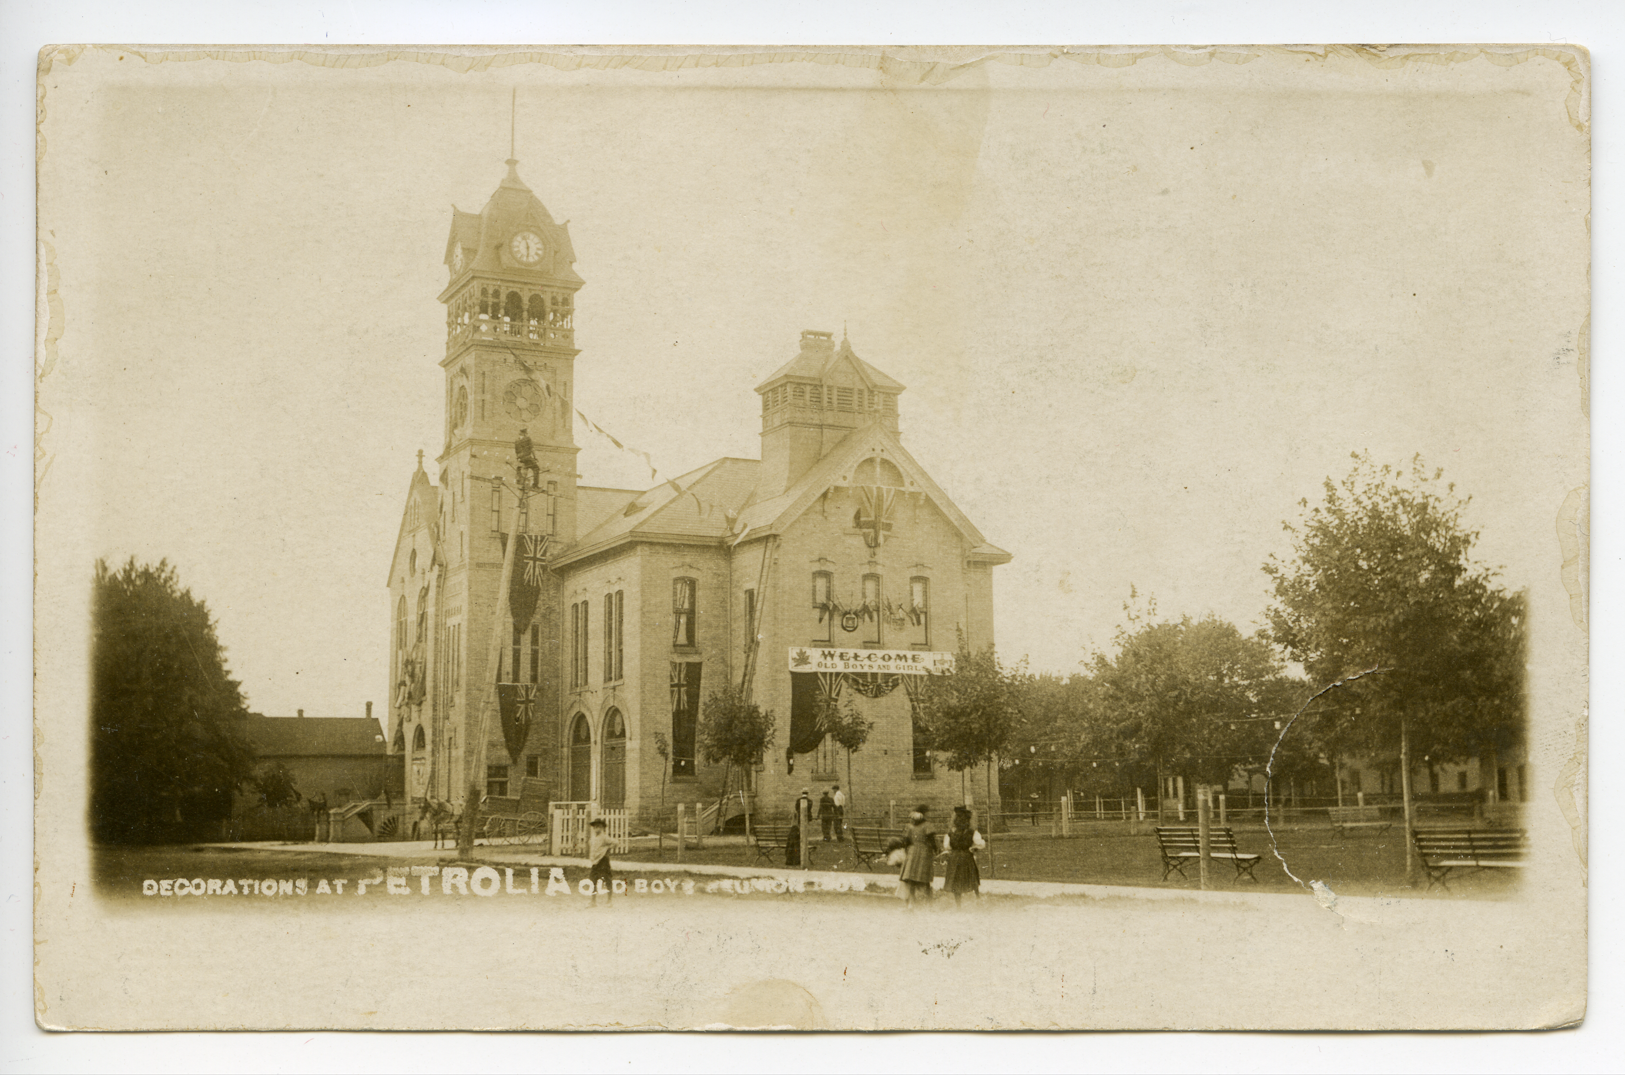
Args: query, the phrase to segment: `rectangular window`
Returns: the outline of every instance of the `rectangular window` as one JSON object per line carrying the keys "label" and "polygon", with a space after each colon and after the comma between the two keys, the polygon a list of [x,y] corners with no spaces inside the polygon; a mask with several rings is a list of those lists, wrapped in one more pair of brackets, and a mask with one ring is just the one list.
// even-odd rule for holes
{"label": "rectangular window", "polygon": [[1508,797],[1508,770],[1504,767],[1498,767],[1496,777],[1497,801],[1506,801]]}
{"label": "rectangular window", "polygon": [[501,512],[500,489],[497,485],[492,485],[490,492],[490,510],[491,516],[490,527],[493,534],[501,531]]}
{"label": "rectangular window", "polygon": [[460,646],[461,624],[455,624],[450,627],[451,637],[450,654],[452,687],[454,691],[460,689],[461,683],[462,664]]}
{"label": "rectangular window", "polygon": [[909,639],[912,645],[919,648],[930,648],[930,580],[923,577],[915,577],[910,579],[910,606],[905,611],[910,623]]}
{"label": "rectangular window", "polygon": [[486,795],[494,797],[504,797],[508,796],[509,770],[508,765],[487,764],[487,780]]}
{"label": "rectangular window", "polygon": [[932,754],[925,745],[926,739],[920,720],[918,707],[911,703],[911,725],[912,771],[916,777],[932,776],[934,771]]}
{"label": "rectangular window", "polygon": [[548,481],[546,488],[546,495],[544,503],[545,511],[545,528],[542,532],[551,535],[555,533],[557,496],[558,485],[557,481]]}
{"label": "rectangular window", "polygon": [[838,410],[848,412],[853,411],[853,389],[849,388],[838,388],[835,389]]}
{"label": "rectangular window", "polygon": [[570,664],[571,668],[570,679],[572,688],[586,687],[589,678],[588,667],[588,640],[590,603],[585,600],[571,605],[571,634],[570,647],[571,657]]}
{"label": "rectangular window", "polygon": [[680,647],[693,647],[695,643],[696,594],[697,586],[696,580],[689,578],[679,578],[673,580],[673,612],[674,622],[673,645]]}
{"label": "rectangular window", "polygon": [[1519,792],[1518,797],[1518,801],[1523,802],[1528,802],[1528,786],[1526,776],[1526,766],[1521,764],[1517,768],[1518,786]]}
{"label": "rectangular window", "polygon": [[623,628],[624,590],[604,595],[604,682],[614,682],[622,679],[623,655]]}
{"label": "rectangular window", "polygon": [[523,681],[522,672],[522,661],[524,634],[524,629],[516,625],[513,629],[513,633],[508,682],[518,683]]}
{"label": "rectangular window", "polygon": [[813,752],[811,780],[833,780],[837,778],[838,745],[826,734]]}
{"label": "rectangular window", "polygon": [[614,628],[615,644],[613,654],[613,677],[616,682],[624,679],[624,590],[619,590],[614,593]]}
{"label": "rectangular window", "polygon": [[835,612],[831,602],[833,588],[831,572],[819,571],[812,574],[812,592],[813,626],[811,634],[811,641],[825,643],[832,641],[832,634]]}
{"label": "rectangular window", "polygon": [[868,645],[882,645],[882,628],[884,613],[882,598],[881,577],[876,574],[865,574],[862,579],[864,631],[864,642]]}
{"label": "rectangular window", "polygon": [[1464,769],[1463,771],[1458,772],[1457,791],[1466,791],[1468,787],[1468,779],[1467,774]]}
{"label": "rectangular window", "polygon": [[539,778],[541,775],[541,758],[536,755],[529,755],[526,759],[526,776],[532,778]]}
{"label": "rectangular window", "polygon": [[671,773],[673,777],[692,777],[696,775],[695,741],[700,700],[701,664],[697,662],[674,662],[670,664],[671,673],[670,682],[672,711],[671,760]]}
{"label": "rectangular window", "polygon": [[529,682],[533,684],[539,684],[540,654],[540,629],[539,624],[533,624],[530,630],[530,653]]}

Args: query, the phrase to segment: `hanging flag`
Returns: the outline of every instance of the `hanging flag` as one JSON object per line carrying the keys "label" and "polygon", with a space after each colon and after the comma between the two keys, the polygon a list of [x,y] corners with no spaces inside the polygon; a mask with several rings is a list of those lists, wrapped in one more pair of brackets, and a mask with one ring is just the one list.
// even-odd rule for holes
{"label": "hanging flag", "polygon": [[510,758],[517,763],[535,717],[537,687],[530,684],[501,683],[497,684],[501,727],[504,739]]}
{"label": "hanging flag", "polygon": [[515,551],[517,559],[510,582],[509,605],[512,622],[517,630],[529,625],[534,615],[547,569],[547,556],[550,540],[549,535],[522,534],[520,547]]}
{"label": "hanging flag", "polygon": [[858,528],[864,531],[866,543],[871,549],[880,547],[885,537],[892,529],[892,513],[896,490],[876,486],[872,487],[860,487],[861,507],[856,521]]}

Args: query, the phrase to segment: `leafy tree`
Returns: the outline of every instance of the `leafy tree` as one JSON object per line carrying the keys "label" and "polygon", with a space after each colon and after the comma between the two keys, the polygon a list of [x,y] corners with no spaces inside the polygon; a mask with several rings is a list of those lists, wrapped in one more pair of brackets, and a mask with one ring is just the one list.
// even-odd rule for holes
{"label": "leafy tree", "polygon": [[1314,731],[1333,751],[1398,760],[1405,806],[1408,862],[1413,854],[1410,772],[1416,754],[1448,760],[1504,749],[1521,739],[1524,721],[1523,676],[1526,608],[1524,598],[1497,589],[1494,572],[1470,559],[1478,534],[1462,522],[1469,500],[1458,498],[1439,470],[1429,473],[1416,456],[1408,470],[1374,463],[1367,454],[1356,454],[1351,472],[1341,482],[1325,481],[1325,501],[1313,507],[1301,500],[1302,520],[1285,528],[1293,535],[1294,558],[1286,563],[1272,556],[1263,568],[1273,581],[1274,603],[1268,614],[1272,636],[1320,687],[1340,684],[1319,703]]}
{"label": "leafy tree", "polygon": [[[1025,662],[1013,669],[1005,669],[991,646],[974,653],[962,645],[952,674],[927,677],[919,692],[920,728],[930,749],[946,754],[949,769],[960,772],[979,764],[986,765],[988,810],[992,810],[994,758],[1003,752],[1023,720],[1018,704],[1021,684],[1026,680]],[[990,875],[994,874],[991,851],[992,817],[989,821]]]}
{"label": "leafy tree", "polygon": [[[773,712],[747,700],[743,690],[731,684],[710,694],[704,702],[696,735],[698,753],[709,763],[726,762],[720,799],[726,799],[731,773],[736,767],[743,775],[772,744],[775,736],[775,720]],[[719,804],[719,826],[721,821]]]}
{"label": "leafy tree", "polygon": [[819,725],[834,742],[845,750],[847,763],[849,803],[848,813],[855,811],[855,789],[852,778],[851,755],[865,745],[875,723],[864,718],[852,697],[848,696],[837,702],[826,697],[818,715]]}
{"label": "leafy tree", "polygon": [[265,806],[272,809],[299,802],[304,796],[297,790],[294,774],[281,763],[274,763],[261,769],[255,776],[252,782]]}
{"label": "leafy tree", "polygon": [[1308,692],[1285,676],[1281,660],[1267,639],[1244,636],[1235,626],[1211,614],[1199,620],[1153,621],[1143,615],[1130,615],[1130,626],[1119,627],[1114,655],[1096,654],[1090,664],[1091,678],[1109,722],[1108,735],[1140,778],[1171,771],[1193,778],[1198,785],[1225,784],[1236,770],[1263,766],[1277,737],[1277,728],[1294,713]]}
{"label": "leafy tree", "polygon": [[180,586],[171,564],[138,565],[133,558],[115,573],[99,560],[94,571],[91,736],[90,824],[96,840],[114,843],[142,843],[199,838],[230,813],[233,793],[252,777],[253,755],[236,724],[246,713],[239,683],[230,677],[207,606]]}

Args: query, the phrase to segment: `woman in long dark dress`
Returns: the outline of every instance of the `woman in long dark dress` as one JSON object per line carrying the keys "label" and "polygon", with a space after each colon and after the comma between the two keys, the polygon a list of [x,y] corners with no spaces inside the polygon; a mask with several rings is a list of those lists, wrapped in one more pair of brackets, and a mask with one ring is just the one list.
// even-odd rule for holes
{"label": "woman in long dark dress", "polygon": [[929,808],[921,804],[911,815],[910,824],[904,835],[906,842],[905,855],[900,874],[900,882],[906,905],[912,907],[918,900],[933,898],[932,883],[934,872],[934,860],[938,850],[937,835],[930,827],[926,817]]}
{"label": "woman in long dark dress", "polygon": [[960,905],[962,895],[968,892],[979,897],[980,875],[974,852],[977,835],[973,826],[971,812],[966,806],[954,807],[954,817],[947,835],[948,852],[945,873],[945,890],[953,894],[956,906]]}

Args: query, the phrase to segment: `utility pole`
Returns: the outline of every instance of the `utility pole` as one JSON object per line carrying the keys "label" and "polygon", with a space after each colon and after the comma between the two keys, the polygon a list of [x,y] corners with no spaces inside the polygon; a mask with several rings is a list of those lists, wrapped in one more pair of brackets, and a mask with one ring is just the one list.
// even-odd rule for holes
{"label": "utility pole", "polygon": [[[479,705],[479,717],[468,752],[465,768],[465,803],[458,841],[458,860],[472,860],[475,835],[478,830],[480,803],[484,794],[487,740],[490,733],[491,711],[498,701],[496,687],[508,607],[509,594],[516,549],[523,537],[519,530],[520,508],[525,499],[524,491],[516,489],[515,514],[503,560],[493,618],[487,662],[484,669],[485,683]],[[500,475],[494,475],[489,479],[498,489],[507,487]]]}
{"label": "utility pole", "polygon": [[1202,890],[1209,889],[1209,858],[1211,851],[1211,786],[1205,783],[1200,783],[1195,786],[1198,818],[1199,883]]}

